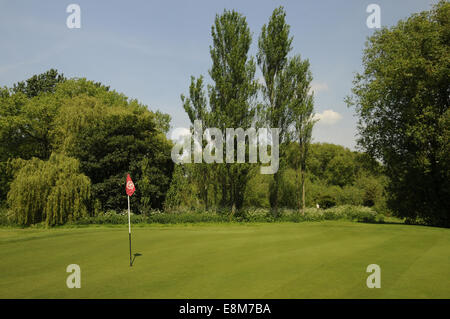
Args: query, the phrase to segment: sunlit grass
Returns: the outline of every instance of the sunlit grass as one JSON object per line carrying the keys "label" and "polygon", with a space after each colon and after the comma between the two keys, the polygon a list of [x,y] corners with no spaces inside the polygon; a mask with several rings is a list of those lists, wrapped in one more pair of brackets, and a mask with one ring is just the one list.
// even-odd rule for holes
{"label": "sunlit grass", "polygon": [[[43,229],[0,229],[0,298],[450,298],[450,229],[394,224],[367,224],[338,221],[286,223],[155,225],[133,228],[133,253],[142,254],[135,258],[133,267],[129,267],[128,226]],[[66,285],[66,266],[77,263],[81,268],[81,289],[69,289]],[[366,285],[368,264],[378,264],[381,268],[381,289],[369,289]]]}

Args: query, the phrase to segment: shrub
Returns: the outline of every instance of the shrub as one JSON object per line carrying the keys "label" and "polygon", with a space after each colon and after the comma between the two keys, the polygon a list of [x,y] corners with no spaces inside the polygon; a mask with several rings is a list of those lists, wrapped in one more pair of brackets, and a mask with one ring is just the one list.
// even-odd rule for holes
{"label": "shrub", "polygon": [[22,167],[16,172],[8,194],[8,204],[16,222],[22,225],[28,225],[38,223],[45,221],[46,225],[64,224],[64,223],[87,215],[87,202],[90,197],[90,182],[89,178],[79,172],[79,162],[73,158],[58,154],[52,154],[48,161],[43,161],[34,157],[28,161],[18,160],[17,164]]}
{"label": "shrub", "polygon": [[336,199],[330,195],[324,195],[319,198],[318,202],[320,206],[321,207],[325,209],[330,208],[336,205]]}
{"label": "shrub", "polygon": [[[384,215],[378,214],[371,208],[360,206],[342,205],[344,206],[336,206],[328,209],[306,208],[303,214],[296,209],[286,208],[280,208],[278,216],[274,217],[269,208],[250,208],[242,209],[230,219],[230,210],[223,208],[216,211],[204,211],[186,210],[179,212],[165,212],[157,210],[153,210],[147,215],[141,215],[131,214],[131,224],[150,224],[154,223],[163,224],[204,223],[250,222],[248,223],[259,222],[296,222],[334,220],[346,220],[371,223],[384,223]],[[68,225],[82,225],[97,224],[124,225],[128,223],[128,219],[127,212],[117,213],[114,211],[109,211],[105,213],[100,213],[96,216],[84,216],[76,220],[69,221]],[[0,212],[0,224],[5,223],[4,213]]]}
{"label": "shrub", "polygon": [[10,222],[7,213],[7,209],[3,207],[0,206],[0,225],[2,226],[6,226],[10,224]]}

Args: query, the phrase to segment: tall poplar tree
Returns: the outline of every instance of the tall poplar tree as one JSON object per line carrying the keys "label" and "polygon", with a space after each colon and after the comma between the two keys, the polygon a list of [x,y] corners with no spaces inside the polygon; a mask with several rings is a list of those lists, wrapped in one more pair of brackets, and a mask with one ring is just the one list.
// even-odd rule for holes
{"label": "tall poplar tree", "polygon": [[312,118],[313,114],[313,98],[309,91],[312,78],[308,60],[302,60],[299,55],[288,57],[291,47],[292,39],[289,35],[290,26],[286,22],[286,14],[282,6],[274,10],[268,24],[263,26],[258,43],[257,61],[263,75],[264,82],[262,86],[262,91],[264,100],[263,109],[261,115],[266,127],[279,128],[280,148],[280,169],[274,175],[273,181],[270,185],[270,203],[275,215],[278,213],[279,191],[282,173],[285,163],[286,146],[292,141],[298,142],[300,158],[296,159],[297,167],[300,171],[301,183],[300,188],[303,198],[301,207],[304,208],[305,201],[304,196],[304,172],[306,168],[307,149],[311,139],[311,133],[314,122]]}
{"label": "tall poplar tree", "polygon": [[[245,16],[235,11],[224,10],[221,15],[217,15],[211,32],[213,43],[210,49],[210,53],[212,61],[212,66],[209,72],[213,83],[208,88],[209,105],[207,107],[203,89],[202,78],[197,79],[191,78],[190,98],[188,99],[182,96],[184,107],[192,122],[197,119],[201,119],[209,127],[215,127],[222,130],[225,150],[225,138],[226,128],[241,128],[246,129],[255,124],[255,104],[258,86],[255,77],[255,64],[249,53],[252,38]],[[246,183],[250,165],[246,163],[224,163],[210,165],[209,169],[213,170],[212,178],[217,178],[222,188],[221,205],[231,207],[233,211],[242,207]]]}
{"label": "tall poplar tree", "polygon": [[[225,10],[222,15],[217,15],[212,30],[213,45],[209,48],[213,64],[209,72],[214,84],[208,87],[209,91],[210,104],[212,112],[212,123],[225,133],[226,128],[239,128],[248,129],[255,121],[255,101],[257,93],[257,83],[255,79],[255,64],[253,58],[248,55],[252,38],[245,16],[237,12]],[[234,210],[242,207],[250,164],[244,163],[239,164],[235,163],[231,164],[225,163],[219,167],[224,183],[222,183],[222,200],[223,204],[231,206]]]}

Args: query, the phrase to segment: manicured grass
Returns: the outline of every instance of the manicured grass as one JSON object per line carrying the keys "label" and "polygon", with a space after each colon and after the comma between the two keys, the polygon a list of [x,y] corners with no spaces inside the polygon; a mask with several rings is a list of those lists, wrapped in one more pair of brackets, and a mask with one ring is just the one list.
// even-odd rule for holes
{"label": "manicured grass", "polygon": [[[0,298],[450,298],[450,229],[392,224],[367,224],[337,221],[323,222],[244,224],[201,224],[133,227],[133,252],[142,254],[135,259],[133,267],[128,266],[128,226],[44,229],[0,229]],[[66,285],[66,266],[73,263],[81,266],[81,289],[69,289]],[[381,289],[369,289],[366,285],[368,264],[378,264],[381,268]]]}

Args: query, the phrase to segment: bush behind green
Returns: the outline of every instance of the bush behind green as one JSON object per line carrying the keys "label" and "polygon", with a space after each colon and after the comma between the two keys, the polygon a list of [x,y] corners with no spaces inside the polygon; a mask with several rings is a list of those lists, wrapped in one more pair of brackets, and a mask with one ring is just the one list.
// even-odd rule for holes
{"label": "bush behind green", "polygon": [[[327,209],[307,208],[303,214],[297,210],[286,208],[280,210],[276,218],[269,209],[259,208],[250,208],[242,209],[231,217],[229,210],[225,209],[214,211],[202,211],[188,210],[165,212],[155,210],[146,215],[141,215],[131,214],[131,224],[171,224],[194,223],[216,223],[239,222],[249,223],[256,222],[298,222],[313,221],[336,220],[346,220],[369,223],[380,223],[384,222],[384,216],[378,213],[372,208],[360,206],[343,205],[334,207]],[[114,211],[110,211],[106,213],[101,213],[94,217],[89,216],[85,216],[73,221],[68,222],[67,225],[83,225],[108,224],[115,225],[128,223],[128,217],[126,212],[120,213]]]}

